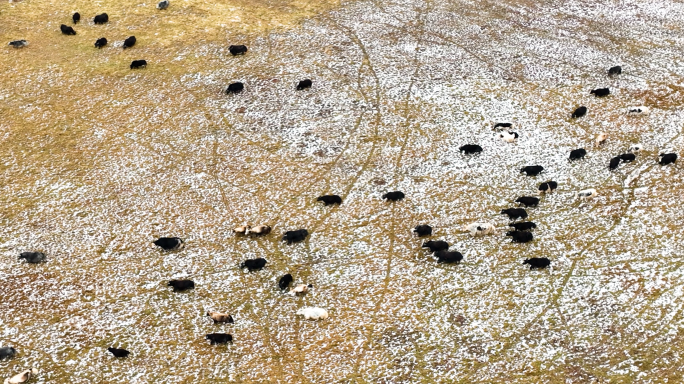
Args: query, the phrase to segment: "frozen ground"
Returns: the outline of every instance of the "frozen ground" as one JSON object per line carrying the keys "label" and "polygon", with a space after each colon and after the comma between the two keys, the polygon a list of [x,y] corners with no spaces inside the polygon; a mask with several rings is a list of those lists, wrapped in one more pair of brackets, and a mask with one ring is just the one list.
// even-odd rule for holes
{"label": "frozen ground", "polygon": [[[154,10],[154,3],[27,0],[17,3],[0,2],[0,41],[27,38],[28,49],[0,48],[0,219],[0,343],[20,350],[15,360],[0,362],[2,377],[34,365],[41,370],[36,383],[185,383],[189,382],[388,383],[647,383],[680,382],[684,360],[682,167],[655,164],[660,150],[682,150],[684,4],[672,1],[355,1],[325,12],[329,4],[246,2],[211,4],[193,0],[173,0],[168,12]],[[531,244],[513,244],[503,235],[507,221],[497,213],[547,179],[559,181],[559,191],[528,212],[538,226]],[[438,265],[427,255],[409,229],[426,222],[466,257],[461,265]],[[105,10],[112,21],[106,26],[76,25],[77,36],[60,36],[59,27],[78,9],[85,19]],[[295,299],[276,290],[277,277],[287,272],[316,288],[307,296]],[[244,223],[273,225],[274,233],[261,239],[235,238],[230,229]],[[635,161],[609,173],[608,160],[639,141],[647,148]],[[462,225],[485,219],[500,227],[496,235],[475,239],[461,231]],[[149,243],[162,234],[186,238],[186,250],[163,254]],[[490,127],[497,121],[512,121],[521,137],[515,145],[498,141]],[[320,322],[304,321],[293,314],[303,306],[324,306],[331,318]],[[288,246],[278,240],[283,231],[306,227],[312,234],[305,243]],[[263,255],[270,262],[265,270],[249,274],[236,268],[241,260]],[[43,249],[50,257],[43,265],[20,264],[18,252]],[[178,277],[192,278],[198,287],[190,293],[172,293],[165,282]],[[521,262],[532,255],[552,258],[552,270],[528,271]],[[211,346],[203,339],[206,332],[232,332],[234,346]],[[203,315],[208,309],[233,313],[235,325],[214,325]],[[324,208],[314,198],[331,192],[345,199],[340,207]],[[641,104],[651,107],[650,117],[625,117],[622,109]],[[221,90],[236,79],[246,83],[246,92],[228,97]],[[379,196],[399,188],[408,198],[395,204],[384,203]],[[546,167],[545,176],[524,177],[518,168],[536,164]],[[479,143],[485,152],[469,158],[460,154],[459,145]],[[594,187],[601,195],[579,204],[573,192]],[[105,350],[112,345],[130,349],[131,357],[117,361]],[[228,44],[246,43],[250,50],[245,57],[230,57]],[[604,100],[591,97],[588,90],[609,85],[613,94]],[[130,33],[138,36],[138,46],[123,52],[119,45]],[[586,160],[567,162],[570,149],[587,148]],[[149,68],[133,72],[126,68],[132,59],[147,59]],[[568,116],[580,104],[590,108],[587,116],[573,122]],[[295,82],[310,76],[313,89],[296,93]],[[601,131],[611,135],[604,147],[593,147],[593,137]],[[623,76],[607,78],[606,68],[621,64]],[[104,35],[111,44],[98,52],[91,44]]]}

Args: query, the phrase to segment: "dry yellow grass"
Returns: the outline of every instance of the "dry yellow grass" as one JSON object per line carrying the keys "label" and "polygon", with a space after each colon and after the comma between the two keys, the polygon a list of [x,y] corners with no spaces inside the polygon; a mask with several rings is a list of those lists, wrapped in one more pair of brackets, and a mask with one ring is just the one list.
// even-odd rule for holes
{"label": "dry yellow grass", "polygon": [[[679,296],[682,216],[677,197],[684,188],[680,165],[661,168],[653,160],[661,149],[681,150],[682,101],[675,68],[669,70],[671,43],[647,32],[655,28],[679,38],[683,33],[672,15],[660,17],[656,7],[643,8],[649,16],[628,15],[629,29],[621,25],[621,5],[587,4],[616,19],[615,30],[605,30],[602,18],[577,15],[560,5],[523,1],[472,4],[458,1],[360,2],[210,2],[172,0],[169,10],[157,11],[156,3],[27,1],[0,4],[0,41],[28,39],[28,49],[0,48],[0,279],[0,344],[16,346],[20,356],[0,363],[2,377],[33,364],[42,370],[35,382],[159,382],[351,382],[368,383],[501,382],[516,383],[655,382],[680,378],[682,363]],[[529,213],[539,226],[530,245],[511,244],[503,235],[508,222],[497,213],[519,196],[533,193],[546,177],[559,180],[559,191]],[[460,266],[439,265],[424,253],[410,228],[428,222],[466,258]],[[302,298],[284,295],[275,288],[278,277],[287,272],[316,288]],[[607,160],[638,140],[647,146],[636,162],[608,173]],[[509,145],[494,139],[492,122],[513,121],[522,138]],[[274,233],[262,238],[235,237],[230,230],[242,224],[272,224]],[[161,254],[149,242],[162,235],[185,237],[186,250]],[[498,234],[474,239],[461,230],[464,224],[482,220],[496,222]],[[309,323],[293,315],[302,306],[322,306],[331,313],[327,321]],[[530,272],[520,262],[529,256],[550,256],[555,270]],[[287,246],[279,240],[284,230],[307,228],[312,236],[302,244]],[[48,264],[20,265],[16,254],[33,249],[48,252]],[[192,277],[198,288],[188,293],[172,293],[165,285],[170,278]],[[240,261],[255,256],[269,259],[266,270],[248,274],[236,268]],[[234,346],[208,346],[203,335],[226,330],[235,336]],[[654,110],[648,119],[628,119],[620,113],[624,106],[646,104]],[[234,314],[235,325],[214,325],[204,315],[210,309]],[[520,166],[542,163],[548,172],[542,179],[519,176]],[[83,15],[75,36],[60,35],[59,24],[69,24],[74,10]],[[597,200],[579,204],[573,192],[591,186],[601,191]],[[481,156],[465,157],[456,149],[464,143],[480,143],[486,149]],[[589,98],[588,89],[607,83],[615,90],[610,99]],[[381,193],[397,189],[407,192],[407,199],[391,205],[380,200]],[[324,207],[314,199],[332,192],[345,199],[340,207]],[[116,361],[104,351],[110,345],[131,349],[131,358]],[[626,75],[608,80],[604,69],[620,57]],[[569,164],[566,152],[582,145],[590,152],[586,160]],[[566,116],[581,103],[589,107],[589,116],[574,122]],[[590,148],[594,134],[605,131],[612,135],[604,147]],[[243,43],[251,48],[246,56],[231,57],[226,47]],[[224,95],[228,82],[245,81],[245,93]],[[314,78],[314,89],[295,93],[296,80]],[[119,45],[129,34],[138,37],[137,46],[124,52]],[[132,71],[127,67],[135,58],[148,60],[147,69]],[[109,24],[92,26],[93,15],[108,12]],[[110,45],[98,51],[92,44],[104,35]]]}

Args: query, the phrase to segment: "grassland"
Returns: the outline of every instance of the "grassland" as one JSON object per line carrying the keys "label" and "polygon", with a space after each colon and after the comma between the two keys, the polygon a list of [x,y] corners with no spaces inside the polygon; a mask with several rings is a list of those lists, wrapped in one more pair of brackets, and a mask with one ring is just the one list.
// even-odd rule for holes
{"label": "grassland", "polygon": [[[663,1],[479,1],[231,2],[173,1],[168,11],[157,11],[154,3],[27,0],[16,3],[0,2],[0,41],[28,39],[27,49],[0,48],[0,286],[0,345],[16,346],[18,357],[0,363],[2,377],[31,366],[41,369],[35,383],[337,382],[342,383],[675,383],[682,377],[683,212],[681,207],[684,179],[681,165],[661,167],[654,161],[662,150],[681,151],[683,140],[682,3]],[[508,223],[498,212],[548,179],[559,181],[559,191],[528,212],[538,226],[533,244],[512,244],[503,234]],[[420,222],[433,224],[437,234],[466,256],[461,265],[439,265],[427,256],[409,230]],[[277,277],[287,272],[316,288],[307,296],[295,299],[276,290]],[[244,223],[273,225],[274,234],[261,239],[237,238],[230,229]],[[635,161],[609,173],[608,160],[639,141],[647,148]],[[500,228],[496,235],[474,239],[461,230],[464,224],[491,220]],[[149,242],[164,235],[184,237],[188,244],[182,252],[162,253]],[[491,128],[496,121],[512,121],[521,137],[514,145],[497,140]],[[308,304],[328,308],[330,319],[308,323],[293,314]],[[278,240],[284,230],[307,228],[312,234],[305,243],[289,246]],[[25,250],[45,250],[50,260],[42,265],[19,264],[15,256]],[[193,292],[175,294],[165,286],[169,278],[190,277],[198,286]],[[267,257],[269,266],[256,274],[239,271],[238,262],[251,257]],[[531,272],[520,263],[532,255],[552,258],[552,270]],[[233,346],[209,346],[203,335],[224,330],[235,335]],[[231,312],[237,323],[219,327],[202,315],[208,310]],[[75,26],[77,36],[62,36],[58,29],[76,10],[87,20]],[[342,195],[343,205],[325,208],[314,200],[326,192]],[[529,179],[518,173],[520,166],[543,164],[546,175]],[[649,105],[651,116],[630,119],[623,112],[630,105]],[[403,202],[388,205],[379,196],[396,188],[408,194]],[[459,145],[479,143],[485,152],[471,158],[458,153]],[[117,361],[105,351],[111,344],[132,350],[129,358]],[[574,198],[576,190],[594,187],[600,197],[583,203]],[[582,146],[589,151],[586,160],[568,163],[568,151]],[[613,94],[605,99],[590,98],[589,89],[610,85]],[[226,96],[222,91],[232,81],[244,81],[244,93]],[[244,57],[231,57],[227,46],[244,43],[251,49]],[[571,121],[569,113],[581,104],[590,108],[587,117]],[[90,20],[101,11],[110,14],[109,24],[95,27]],[[123,51],[119,44],[131,34],[139,39],[135,48]],[[605,146],[595,147],[592,138],[601,131],[611,134]],[[296,93],[297,80],[313,78],[313,89]],[[132,72],[127,66],[135,59],[147,59],[148,68]],[[606,68],[623,64],[624,75],[609,79]],[[100,51],[91,45],[104,35],[111,44]]]}

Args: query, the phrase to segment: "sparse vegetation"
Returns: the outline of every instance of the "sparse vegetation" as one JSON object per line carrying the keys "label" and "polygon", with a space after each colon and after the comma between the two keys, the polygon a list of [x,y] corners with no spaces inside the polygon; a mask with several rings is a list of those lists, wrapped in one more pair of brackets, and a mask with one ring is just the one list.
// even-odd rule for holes
{"label": "sparse vegetation", "polygon": [[[681,164],[657,165],[658,153],[682,151],[683,97],[677,44],[683,37],[681,4],[667,1],[641,2],[422,1],[225,1],[174,0],[166,11],[156,10],[156,3],[29,0],[0,4],[2,18],[0,66],[0,218],[0,344],[17,348],[16,358],[0,361],[2,378],[34,366],[40,370],[31,383],[235,382],[500,383],[676,382],[682,377],[682,313],[679,302],[684,270],[681,198],[684,180]],[[509,221],[500,212],[550,179],[559,185],[528,213],[537,226],[530,244],[513,244],[504,235]],[[431,224],[434,240],[445,240],[465,257],[460,264],[439,264],[424,251],[412,230],[417,224]],[[292,297],[278,288],[278,278],[286,273],[317,288],[303,297]],[[638,142],[644,146],[635,159],[610,173],[607,162]],[[183,238],[184,250],[162,253],[150,242],[162,236]],[[512,122],[519,137],[513,144],[501,141],[491,127],[502,121]],[[474,238],[462,229],[475,221],[494,222],[497,233]],[[264,224],[274,229],[263,237],[235,236],[233,227]],[[313,322],[294,315],[301,307],[325,307],[330,318]],[[290,246],[280,240],[285,230],[307,228],[307,240]],[[45,251],[47,263],[19,264],[19,252]],[[266,268],[250,273],[238,269],[242,260],[266,257]],[[235,344],[209,346],[205,334],[230,332]],[[175,293],[165,285],[172,279],[192,279],[196,289]],[[550,270],[531,270],[522,261],[536,256],[552,259]],[[214,324],[205,315],[211,309],[232,314],[235,324]],[[519,174],[521,166],[541,164],[546,172],[534,178]],[[630,119],[624,109],[636,105],[650,107],[650,115]],[[106,350],[110,345],[128,349],[132,355],[117,362]],[[601,191],[595,198],[579,202],[575,192],[591,187]],[[345,204],[323,206],[317,196],[338,194]],[[480,144],[482,153],[467,156],[458,152],[463,144]],[[397,189],[407,198],[388,204],[380,196]],[[569,150],[587,148],[583,161],[568,162]],[[245,91],[226,96],[227,84],[243,81]],[[589,90],[609,86],[612,95],[596,99]],[[229,45],[247,44],[245,55],[231,56]],[[147,59],[146,70],[130,71],[130,62]],[[107,12],[109,23],[93,26],[92,17]],[[134,34],[136,47],[122,51],[121,42]],[[60,24],[72,25],[78,35],[62,36]],[[23,38],[31,44],[19,50],[6,43]],[[588,115],[572,120],[572,111],[587,105]],[[312,88],[296,91],[299,80],[312,78]],[[601,131],[610,135],[602,147],[593,144]],[[607,68],[621,64],[622,74],[608,77]],[[109,40],[100,50],[92,46],[100,36]],[[70,20],[76,10],[83,16],[77,25]]]}

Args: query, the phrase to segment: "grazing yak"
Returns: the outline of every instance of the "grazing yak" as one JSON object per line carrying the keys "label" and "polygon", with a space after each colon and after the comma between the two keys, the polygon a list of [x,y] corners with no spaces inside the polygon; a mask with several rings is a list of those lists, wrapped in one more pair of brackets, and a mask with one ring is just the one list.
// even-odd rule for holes
{"label": "grazing yak", "polygon": [[40,263],[45,261],[46,257],[45,253],[39,252],[22,252],[18,257],[18,259],[23,259],[28,263]]}
{"label": "grazing yak", "polygon": [[605,97],[609,95],[610,93],[610,92],[609,88],[597,88],[599,89],[594,89],[590,91],[590,94],[594,94],[597,97]]}
{"label": "grazing yak", "polygon": [[432,235],[433,228],[429,225],[417,225],[412,231],[417,234],[418,237],[428,236]]}
{"label": "grazing yak", "polygon": [[0,347],[0,360],[13,358],[16,354],[16,350],[12,347]]}
{"label": "grazing yak", "polygon": [[80,13],[77,12],[72,15],[72,18],[74,24],[75,24],[79,22],[81,17]]}
{"label": "grazing yak", "polygon": [[37,374],[38,372],[39,371],[35,368],[31,368],[33,369],[26,370],[15,375],[10,378],[5,379],[4,384],[18,384],[25,383],[30,380],[32,376]]}
{"label": "grazing yak", "polygon": [[76,32],[72,27],[62,24],[60,27],[62,34],[67,35],[76,35]]}
{"label": "grazing yak", "polygon": [[195,285],[193,281],[191,280],[172,280],[168,282],[167,286],[172,286],[174,291],[184,291],[190,289],[194,289]]}
{"label": "grazing yak", "polygon": [[267,262],[267,260],[263,258],[258,258],[254,259],[249,259],[242,262],[239,267],[242,269],[247,268],[249,272],[260,270],[264,268]]}
{"label": "grazing yak", "polygon": [[550,193],[554,192],[557,188],[558,184],[554,181],[546,181],[548,182],[541,183],[538,188],[539,193]]}
{"label": "grazing yak", "polygon": [[527,207],[534,207],[538,206],[540,199],[536,197],[527,196],[523,196],[518,198],[514,201],[516,202]]}
{"label": "grazing yak", "polygon": [[585,106],[580,106],[572,113],[571,117],[574,118],[579,118],[585,116],[587,112],[587,107]]}
{"label": "grazing yak", "polygon": [[606,133],[599,133],[596,138],[595,141],[596,145],[603,145],[606,141],[608,137],[608,134]]}
{"label": "grazing yak", "polygon": [[288,274],[283,275],[279,280],[278,285],[281,290],[288,288],[291,283],[292,283],[293,279],[292,275],[288,273]]}
{"label": "grazing yak", "polygon": [[312,81],[309,79],[305,79],[300,81],[296,87],[296,90],[301,90],[309,88],[313,87],[312,86]]}
{"label": "grazing yak", "polygon": [[619,157],[623,162],[630,162],[634,161],[636,157],[635,154],[631,153],[626,153],[619,155]]}
{"label": "grazing yak", "polygon": [[629,147],[628,152],[633,153],[637,153],[643,150],[643,148],[644,148],[642,144],[634,144]]}
{"label": "grazing yak", "polygon": [[634,106],[632,107],[628,107],[626,110],[626,114],[629,116],[645,116],[650,114],[650,108],[643,106]]}
{"label": "grazing yak", "polygon": [[439,241],[434,241],[430,240],[432,241],[427,241],[422,244],[423,249],[424,248],[429,248],[429,251],[432,253],[440,251],[448,250],[449,246],[449,244],[445,241],[437,240]]}
{"label": "grazing yak", "polygon": [[225,92],[227,94],[236,94],[242,92],[244,89],[244,84],[241,82],[234,82],[229,85]]}
{"label": "grazing yak", "polygon": [[325,309],[317,307],[307,307],[299,309],[296,313],[296,315],[301,315],[307,320],[323,320],[328,318],[328,313]]}
{"label": "grazing yak", "polygon": [[209,311],[206,315],[210,317],[213,320],[214,324],[221,323],[234,323],[234,321],[231,315],[217,312],[213,312]]}
{"label": "grazing yak", "polygon": [[338,204],[338,205],[342,204],[342,200],[340,196],[336,195],[325,195],[317,198],[317,201],[321,201],[323,202],[325,206],[336,204]]}
{"label": "grazing yak", "polygon": [[518,138],[519,137],[518,133],[509,131],[504,131],[499,134],[499,138],[506,142],[510,143],[515,142]]}
{"label": "grazing yak", "polygon": [[282,241],[286,241],[288,245],[289,244],[295,243],[299,242],[304,241],[309,234],[307,230],[305,229],[297,229],[299,230],[289,231],[285,232],[285,233],[282,238]]}
{"label": "grazing yak", "polygon": [[246,45],[232,45],[229,47],[229,51],[233,56],[240,55],[244,55],[248,50],[248,49]]}
{"label": "grazing yak", "polygon": [[527,264],[530,265],[530,270],[535,269],[541,269],[545,268],[549,266],[551,262],[548,258],[544,257],[540,258],[536,257],[524,260],[523,265]]}
{"label": "grazing yak", "polygon": [[162,0],[164,1],[160,1],[157,5],[157,9],[161,10],[165,10],[168,9],[169,5],[170,5],[170,1],[168,0]]}
{"label": "grazing yak", "polygon": [[383,195],[382,194],[382,199],[385,199],[389,201],[397,201],[401,200],[405,198],[405,194],[403,192],[399,191],[392,191],[394,192],[389,192]]}
{"label": "grazing yak", "polygon": [[465,226],[464,229],[469,232],[473,236],[482,236],[487,235],[493,233],[495,229],[494,225],[490,223],[486,223],[476,222],[477,223],[472,223]]}
{"label": "grazing yak", "polygon": [[572,150],[570,153],[569,159],[570,161],[577,160],[581,159],[585,157],[587,152],[586,151],[584,148],[577,148],[579,149]]}
{"label": "grazing yak", "polygon": [[482,147],[478,145],[472,144],[468,144],[461,146],[458,151],[464,152],[466,154],[474,154],[482,152]]}
{"label": "grazing yak", "polygon": [[115,358],[124,358],[126,357],[131,353],[125,349],[116,348],[112,347],[107,348],[107,350],[113,354]]}
{"label": "grazing yak", "polygon": [[247,225],[243,225],[245,226],[239,226],[233,229],[234,233],[239,234],[247,234],[251,228],[251,226]]}
{"label": "grazing yak", "polygon": [[104,24],[108,22],[108,15],[105,13],[101,13],[103,14],[96,15],[94,18],[94,24]]}
{"label": "grazing yak", "polygon": [[506,233],[506,236],[511,236],[512,238],[512,242],[517,243],[525,243],[529,242],[533,240],[533,235],[531,232],[527,231],[519,231],[515,230],[517,231],[510,231]]}
{"label": "grazing yak", "polygon": [[536,176],[540,174],[544,169],[543,167],[538,165],[533,165],[535,166],[526,166],[522,168],[521,169],[520,173],[524,173],[528,176]]}
{"label": "grazing yak", "polygon": [[579,198],[586,199],[595,197],[597,195],[597,191],[594,189],[586,189],[578,192],[577,195]]}
{"label": "grazing yak", "polygon": [[22,48],[28,46],[29,44],[27,41],[22,39],[23,40],[17,40],[9,42],[8,45],[13,47],[16,48]]}
{"label": "grazing yak", "polygon": [[533,229],[536,228],[536,224],[533,222],[521,222],[517,223],[512,223],[508,225],[516,230],[519,231],[528,231]]}
{"label": "grazing yak", "polygon": [[528,217],[528,215],[525,209],[521,208],[509,208],[501,211],[500,213],[508,216],[510,220],[524,219]]}
{"label": "grazing yak", "polygon": [[299,295],[303,295],[309,292],[309,290],[314,287],[313,286],[312,284],[298,284],[298,285],[291,289],[289,293],[290,295],[294,296]]}
{"label": "grazing yak", "polygon": [[265,225],[260,225],[258,226],[252,227],[248,227],[246,231],[245,230],[245,234],[250,235],[259,236],[263,236],[269,234],[272,230],[271,226]]}
{"label": "grazing yak", "polygon": [[462,261],[463,257],[461,253],[457,251],[449,251],[443,250],[445,251],[439,251],[434,253],[434,257],[437,258],[437,263],[457,263]]}
{"label": "grazing yak", "polygon": [[133,69],[146,68],[147,64],[146,60],[134,60],[130,65],[130,69]]}
{"label": "grazing yak", "polygon": [[608,69],[608,75],[618,75],[622,73],[622,69],[621,66],[615,66]]}
{"label": "grazing yak", "polygon": [[102,37],[102,38],[97,39],[94,45],[98,49],[103,47],[106,46],[108,42],[106,38]]}
{"label": "grazing yak", "polygon": [[206,335],[205,338],[210,341],[211,346],[212,345],[219,344],[233,343],[233,338],[231,334],[221,333],[212,333]]}
{"label": "grazing yak", "polygon": [[661,153],[659,156],[659,164],[661,165],[665,165],[673,163],[677,160],[677,154],[673,153]]}
{"label": "grazing yak", "polygon": [[137,40],[135,36],[131,36],[125,39],[122,47],[125,49],[133,47],[136,44]]}
{"label": "grazing yak", "polygon": [[177,237],[161,237],[152,243],[166,251],[175,251],[183,249],[185,244],[181,238]]}

